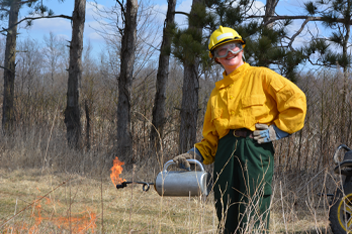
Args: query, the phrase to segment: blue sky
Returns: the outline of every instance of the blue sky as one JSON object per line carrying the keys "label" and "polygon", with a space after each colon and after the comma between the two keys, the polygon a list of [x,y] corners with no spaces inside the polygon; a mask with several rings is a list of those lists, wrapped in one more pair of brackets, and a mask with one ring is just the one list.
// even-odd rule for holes
{"label": "blue sky", "polygon": [[[42,19],[33,21],[32,27],[25,28],[25,23],[22,23],[19,28],[20,35],[18,36],[19,40],[23,40],[27,38],[31,38],[40,41],[51,32],[56,36],[62,37],[68,40],[71,38],[71,22],[66,19],[57,18],[53,19]],[[86,7],[86,22],[84,32],[84,38],[85,44],[89,42],[97,53],[105,48],[105,39],[95,30],[102,27],[98,21],[103,20],[96,14],[96,7],[102,8],[105,7],[110,7],[116,2],[112,0],[99,0],[97,5],[93,2],[87,2]],[[71,16],[74,8],[74,0],[61,2],[54,0],[43,0],[44,4],[54,11],[55,14],[65,14]],[[167,8],[167,0],[149,0],[150,5],[155,5],[154,12],[158,15],[156,23],[162,26]],[[180,1],[177,5],[177,10],[189,12],[191,0],[186,0],[184,1]],[[20,18],[26,17],[30,9],[24,8],[20,12]],[[177,20],[179,24],[185,24],[185,16],[177,16]]]}
{"label": "blue sky", "polygon": [[[51,31],[55,35],[60,35],[69,39],[71,34],[71,25],[69,20],[65,19],[43,19],[39,20],[33,21],[33,25],[28,29],[23,28],[25,24],[23,24],[20,30],[21,33],[20,38],[31,37],[40,40]],[[97,16],[94,10],[94,2],[87,2],[86,23],[84,36],[85,40],[89,40],[95,46],[99,44],[104,44],[104,39],[93,29],[101,27],[96,20]],[[43,0],[45,4],[57,14],[64,14],[71,15],[74,7],[74,1],[65,0],[63,3],[56,0]],[[300,1],[282,0],[279,3],[278,10],[283,14],[285,12],[293,14],[299,14],[296,9],[300,8]],[[160,15],[159,18],[159,22],[161,26],[165,16],[163,14],[167,9],[167,0],[149,0],[150,4],[155,5],[155,13]],[[190,10],[192,0],[179,0],[177,6],[177,11],[182,11],[189,12]],[[112,0],[99,0],[98,3],[99,7],[109,7],[116,2]],[[177,15],[176,20],[181,25],[186,23],[185,17],[181,15]],[[21,17],[24,17],[28,13],[28,9],[21,9]],[[259,1],[257,5],[265,5]],[[293,12],[294,9],[297,12]]]}
{"label": "blue sky", "polygon": [[[20,31],[19,40],[23,40],[27,38],[31,38],[37,40],[39,43],[43,41],[44,36],[48,36],[51,31],[56,37],[57,35],[70,41],[71,35],[71,22],[66,19],[56,18],[58,19],[42,19],[34,21],[32,26],[28,29],[24,28],[25,24],[20,25],[19,33]],[[84,32],[84,42],[85,46],[89,42],[93,48],[93,53],[100,54],[106,46],[105,40],[95,29],[101,29],[102,25],[98,23],[105,20],[98,16],[95,9],[98,8],[110,7],[116,2],[113,0],[98,0],[97,4],[91,1],[86,4],[86,22]],[[302,15],[303,2],[307,0],[280,0],[276,11],[281,15]],[[153,11],[156,17],[155,23],[159,29],[159,33],[163,25],[167,8],[167,0],[140,0],[139,2],[147,3],[154,6]],[[74,1],[65,0],[64,2],[60,2],[57,0],[43,0],[43,3],[53,10],[55,14],[61,14],[72,15],[74,5]],[[177,11],[189,12],[191,6],[192,0],[178,0],[177,7]],[[176,20],[179,25],[185,25],[187,24],[185,16],[181,15],[176,15]],[[296,45],[309,41],[308,36],[297,39]],[[300,26],[300,22],[295,22],[291,27],[292,34]],[[265,1],[256,1],[254,5],[257,8],[263,8]],[[20,13],[20,17],[23,17],[27,15],[29,10],[24,8]],[[324,33],[323,31],[319,31],[316,27],[311,27],[310,29],[312,33]]]}

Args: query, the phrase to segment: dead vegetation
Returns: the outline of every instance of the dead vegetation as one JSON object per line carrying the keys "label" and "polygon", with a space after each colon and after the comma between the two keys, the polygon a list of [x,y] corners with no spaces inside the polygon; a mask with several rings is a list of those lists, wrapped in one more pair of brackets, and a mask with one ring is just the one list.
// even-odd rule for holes
{"label": "dead vegetation", "polygon": [[[181,198],[161,197],[152,189],[144,193],[139,185],[128,186],[124,189],[117,190],[109,179],[109,172],[112,162],[108,159],[113,155],[107,150],[73,151],[68,148],[64,137],[57,131],[33,130],[25,135],[17,134],[14,142],[5,137],[1,139],[0,200],[0,230],[4,233],[139,233],[216,233],[218,223],[214,209],[212,193],[206,200],[185,197]],[[270,233],[329,233],[328,213],[329,209],[329,197],[316,195],[320,193],[333,193],[338,185],[338,178],[327,168],[318,172],[301,170],[281,171],[277,170],[274,178],[273,199],[271,210]],[[132,167],[124,167],[121,177],[127,180],[154,182],[157,174],[161,169],[164,162],[170,158],[170,153],[159,157],[141,160]],[[212,166],[206,166],[207,171],[212,171]]]}
{"label": "dead vegetation", "polygon": [[[152,189],[145,193],[139,185],[132,185],[122,189],[116,190],[109,178],[105,176],[90,178],[73,173],[62,173],[50,171],[41,172],[37,169],[29,169],[9,171],[1,168],[0,189],[0,226],[1,233],[216,233],[217,220],[211,195],[205,200],[199,198],[177,197],[161,197]],[[320,198],[311,192],[304,196],[298,196],[295,190],[289,190],[282,181],[275,183],[275,190],[273,198],[272,210],[270,222],[270,233],[328,233],[328,208],[324,197]],[[122,172],[123,177],[131,180],[132,174]],[[302,183],[302,189],[306,189]]]}
{"label": "dead vegetation", "polygon": [[[0,137],[0,232],[11,233],[29,233],[30,228],[34,227],[31,233],[79,233],[73,218],[84,218],[86,228],[80,232],[111,233],[126,233],[132,230],[144,233],[216,233],[217,221],[211,194],[205,201],[192,198],[160,198],[155,191],[143,192],[141,188],[133,186],[120,191],[115,189],[109,179],[109,170],[115,157],[120,155],[116,150],[116,121],[117,93],[116,72],[113,68],[115,57],[104,57],[98,62],[86,55],[85,64],[90,64],[85,70],[83,77],[81,91],[83,137],[84,141],[80,150],[72,150],[67,146],[63,112],[65,104],[65,70],[57,71],[51,80],[44,82],[51,73],[44,70],[41,76],[28,77],[31,67],[17,66],[21,71],[16,78],[16,130],[13,135]],[[308,111],[304,129],[288,138],[275,143],[275,171],[270,233],[328,233],[329,198],[317,193],[333,193],[342,182],[331,172],[334,166],[332,156],[337,146],[343,143],[351,147],[352,143],[352,107],[350,90],[343,91],[343,74],[338,71],[321,70],[300,76],[297,83],[307,96]],[[171,63],[166,105],[166,112],[162,151],[157,154],[149,149],[149,136],[152,107],[152,97],[155,92],[155,70],[140,71],[133,84],[132,117],[133,151],[130,165],[124,166],[122,178],[153,182],[165,162],[178,153],[178,135],[180,124],[178,108],[181,102],[182,68],[176,61]],[[219,79],[216,74],[210,74],[206,80],[201,79],[198,126],[197,137],[201,139],[202,122],[208,96],[215,82]],[[59,223],[62,217],[71,218],[69,222]],[[89,116],[90,126],[88,135],[86,116]],[[38,225],[38,210],[43,218]],[[205,167],[211,173],[212,165]],[[348,87],[352,87],[350,78]],[[40,202],[34,202],[41,198]]]}

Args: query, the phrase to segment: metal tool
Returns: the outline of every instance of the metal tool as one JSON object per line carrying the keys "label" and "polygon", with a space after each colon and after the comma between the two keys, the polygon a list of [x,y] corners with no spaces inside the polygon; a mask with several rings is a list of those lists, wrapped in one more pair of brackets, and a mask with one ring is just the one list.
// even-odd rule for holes
{"label": "metal tool", "polygon": [[198,196],[203,195],[207,196],[209,193],[211,188],[210,179],[210,173],[207,172],[199,161],[194,159],[186,159],[191,163],[195,164],[199,166],[201,170],[199,171],[169,171],[167,170],[169,166],[175,164],[172,160],[167,161],[164,165],[163,171],[160,172],[157,177],[155,183],[155,188],[160,196]]}
{"label": "metal tool", "polygon": [[147,192],[150,188],[150,185],[154,185],[154,183],[140,182],[141,181],[134,182],[130,181],[127,181],[123,182],[121,184],[117,184],[116,187],[118,189],[124,188],[128,185],[126,184],[140,184],[144,185],[142,187],[143,191]]}

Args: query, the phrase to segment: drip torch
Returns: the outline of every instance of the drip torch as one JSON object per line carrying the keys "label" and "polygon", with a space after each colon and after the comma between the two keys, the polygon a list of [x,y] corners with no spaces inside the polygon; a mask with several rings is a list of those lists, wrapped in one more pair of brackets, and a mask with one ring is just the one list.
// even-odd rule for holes
{"label": "drip torch", "polygon": [[210,174],[206,171],[201,163],[197,160],[191,159],[187,159],[190,163],[198,165],[201,170],[199,171],[169,171],[167,170],[169,166],[175,164],[172,160],[167,161],[164,165],[163,170],[158,174],[156,178],[155,183],[139,182],[126,181],[116,185],[116,188],[119,189],[123,188],[127,186],[127,184],[142,184],[143,191],[149,191],[150,185],[154,185],[155,189],[160,196],[198,196],[202,195],[207,196],[211,189],[211,178]]}

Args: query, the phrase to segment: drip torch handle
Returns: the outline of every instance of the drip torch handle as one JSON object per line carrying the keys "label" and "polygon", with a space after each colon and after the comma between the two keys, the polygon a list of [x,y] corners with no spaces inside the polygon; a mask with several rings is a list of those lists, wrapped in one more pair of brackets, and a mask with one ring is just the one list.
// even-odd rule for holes
{"label": "drip torch handle", "polygon": [[338,153],[341,148],[345,149],[347,151],[352,151],[351,149],[344,144],[340,144],[342,145],[339,145],[335,152],[333,156],[333,161],[334,159],[335,164],[339,164],[340,162],[340,160],[338,158]]}
{"label": "drip torch handle", "polygon": [[[187,159],[188,162],[193,164],[197,164],[200,167],[201,171],[205,171],[204,167],[203,167],[202,163],[195,159]],[[166,173],[168,172],[167,169],[170,165],[174,165],[176,163],[172,160],[167,161],[164,165],[163,172]]]}

